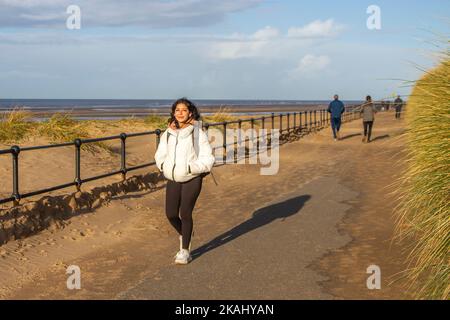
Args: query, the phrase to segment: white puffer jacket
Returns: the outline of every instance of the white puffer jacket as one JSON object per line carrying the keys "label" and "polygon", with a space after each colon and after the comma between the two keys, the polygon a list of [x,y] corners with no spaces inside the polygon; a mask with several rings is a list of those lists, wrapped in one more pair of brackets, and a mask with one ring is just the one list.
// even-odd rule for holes
{"label": "white puffer jacket", "polygon": [[199,122],[195,122],[194,125],[190,125],[182,129],[174,130],[170,127],[161,135],[159,145],[155,154],[155,161],[158,168],[168,180],[179,182],[186,182],[203,173],[210,172],[214,164],[215,160],[207,135],[200,127]]}

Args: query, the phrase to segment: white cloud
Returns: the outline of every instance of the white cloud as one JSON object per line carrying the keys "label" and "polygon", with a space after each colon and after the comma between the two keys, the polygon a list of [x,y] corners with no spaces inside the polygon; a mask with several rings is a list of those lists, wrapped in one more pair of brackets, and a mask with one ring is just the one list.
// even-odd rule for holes
{"label": "white cloud", "polygon": [[300,60],[296,68],[290,72],[290,77],[296,77],[304,75],[308,76],[312,75],[316,72],[323,70],[328,67],[331,61],[329,57],[325,55],[318,56],[311,54],[307,54]]}
{"label": "white cloud", "polygon": [[289,28],[288,33],[288,37],[293,38],[318,38],[331,37],[336,35],[340,33],[343,29],[343,25],[336,24],[333,19],[329,19],[325,21],[316,20],[303,27],[293,27]]}
{"label": "white cloud", "polygon": [[[254,7],[260,4],[263,0],[173,0],[169,1],[159,0],[148,1],[140,0],[130,0],[126,1],[120,0],[77,0],[75,4],[81,8],[83,23],[83,27],[96,26],[147,26],[159,28],[166,28],[188,26],[202,26],[215,24],[223,20],[228,14]],[[65,28],[65,19],[69,16],[65,14],[67,6],[74,4],[73,0],[0,0],[0,27],[20,27],[41,26],[61,28]]]}
{"label": "white cloud", "polygon": [[261,40],[262,41],[270,40],[278,37],[279,36],[279,32],[278,29],[268,26],[266,26],[266,27],[254,33],[251,38],[257,41]]}
{"label": "white cloud", "polygon": [[335,23],[333,19],[329,19],[325,21],[316,20],[302,27],[292,27],[288,29],[287,34],[283,35],[278,29],[268,26],[250,35],[234,34],[224,40],[212,44],[209,50],[209,57],[216,59],[232,60],[244,58],[265,57],[279,58],[288,52],[310,47],[324,39],[336,36],[344,29],[343,25]]}
{"label": "white cloud", "polygon": [[262,52],[268,48],[280,35],[279,30],[269,26],[266,27],[249,36],[235,34],[230,37],[230,41],[219,42],[212,45],[209,52],[210,57],[217,59],[233,59],[246,58],[260,56]]}

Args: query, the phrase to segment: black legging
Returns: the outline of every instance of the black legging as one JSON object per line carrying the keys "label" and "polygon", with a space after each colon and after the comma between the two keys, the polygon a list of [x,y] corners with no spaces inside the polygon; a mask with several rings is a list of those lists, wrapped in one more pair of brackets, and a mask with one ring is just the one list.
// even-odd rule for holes
{"label": "black legging", "polygon": [[373,121],[365,121],[363,122],[364,130],[364,136],[366,136],[368,137],[368,141],[370,141],[372,131]]}
{"label": "black legging", "polygon": [[192,213],[197,199],[200,193],[202,185],[202,176],[198,176],[188,181],[181,183],[168,180],[166,187],[166,214],[170,222],[179,234],[182,235],[182,249],[188,249],[191,238],[193,227]]}

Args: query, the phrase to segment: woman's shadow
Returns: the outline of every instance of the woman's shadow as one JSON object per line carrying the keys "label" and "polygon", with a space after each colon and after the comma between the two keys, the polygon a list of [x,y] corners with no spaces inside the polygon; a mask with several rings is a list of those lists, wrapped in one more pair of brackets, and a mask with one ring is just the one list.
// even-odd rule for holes
{"label": "woman's shadow", "polygon": [[195,259],[211,250],[215,249],[233,240],[246,233],[268,224],[277,219],[284,219],[297,213],[311,197],[310,195],[304,195],[293,198],[259,209],[253,213],[252,218],[218,236],[207,243],[196,249],[191,252],[192,259]]}

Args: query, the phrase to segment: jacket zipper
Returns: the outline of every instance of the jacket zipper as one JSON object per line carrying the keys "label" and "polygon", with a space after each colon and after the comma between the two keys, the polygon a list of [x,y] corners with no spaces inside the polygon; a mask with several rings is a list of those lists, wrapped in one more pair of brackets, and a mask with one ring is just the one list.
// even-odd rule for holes
{"label": "jacket zipper", "polygon": [[176,153],[178,141],[178,133],[176,136],[176,141],[174,155],[174,164],[172,170],[172,180],[175,181],[174,176],[174,171],[176,164]]}

